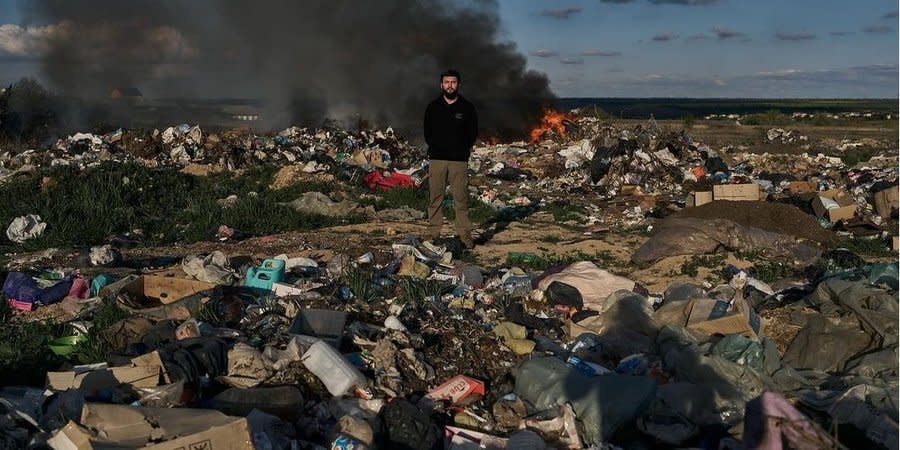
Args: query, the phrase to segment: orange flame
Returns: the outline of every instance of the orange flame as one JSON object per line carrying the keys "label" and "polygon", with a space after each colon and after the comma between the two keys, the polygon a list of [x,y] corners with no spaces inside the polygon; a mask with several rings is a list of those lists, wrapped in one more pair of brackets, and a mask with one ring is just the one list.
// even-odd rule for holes
{"label": "orange flame", "polygon": [[569,114],[557,111],[548,108],[544,110],[544,114],[539,125],[538,125],[530,131],[530,140],[532,143],[538,140],[547,133],[552,131],[561,136],[566,135],[566,128],[563,122],[567,120],[571,121],[572,119]]}

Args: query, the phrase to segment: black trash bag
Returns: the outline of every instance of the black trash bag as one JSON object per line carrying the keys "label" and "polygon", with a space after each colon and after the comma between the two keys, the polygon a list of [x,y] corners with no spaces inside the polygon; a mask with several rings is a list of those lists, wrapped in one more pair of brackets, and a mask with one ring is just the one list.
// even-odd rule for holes
{"label": "black trash bag", "polygon": [[729,169],[726,163],[719,157],[714,157],[706,160],[705,163],[705,167],[708,174],[714,174],[720,172],[727,174],[729,173]]}
{"label": "black trash bag", "polygon": [[227,374],[227,361],[228,344],[221,339],[212,337],[197,337],[174,342],[161,348],[160,356],[166,369],[173,381],[184,380],[185,386],[195,388],[196,392],[200,392],[201,380],[205,375],[212,379]]}
{"label": "black trash bag", "polygon": [[380,448],[387,448],[399,450],[436,450],[441,448],[441,433],[439,429],[433,422],[429,415],[407,400],[401,398],[393,401],[384,407],[381,413],[381,417],[383,425],[383,432],[380,436]]}
{"label": "black trash bag", "polygon": [[591,180],[594,184],[605,177],[609,169],[609,167],[613,159],[625,153],[628,148],[636,147],[636,143],[632,143],[628,141],[621,140],[614,146],[608,147],[602,146],[598,146],[591,161]]}
{"label": "black trash bag", "polygon": [[288,418],[295,421],[303,410],[303,397],[301,391],[293,386],[279,386],[277,387],[238,388],[229,388],[213,397],[210,403],[210,407],[231,416],[246,416],[254,409],[283,418]]}
{"label": "black trash bag", "polygon": [[560,304],[574,307],[580,310],[584,308],[583,299],[581,294],[577,288],[562,282],[556,281],[552,281],[546,289],[545,293],[550,305],[555,305]]}
{"label": "black trash bag", "polygon": [[507,181],[518,181],[524,178],[531,178],[533,174],[529,171],[507,166],[504,167],[496,173],[489,173],[488,176],[491,177],[496,178]]}
{"label": "black trash bag", "polygon": [[550,330],[560,330],[563,324],[559,319],[543,319],[528,313],[524,310],[524,306],[520,303],[513,302],[509,304],[505,311],[505,317],[508,321],[533,329],[545,331]]}

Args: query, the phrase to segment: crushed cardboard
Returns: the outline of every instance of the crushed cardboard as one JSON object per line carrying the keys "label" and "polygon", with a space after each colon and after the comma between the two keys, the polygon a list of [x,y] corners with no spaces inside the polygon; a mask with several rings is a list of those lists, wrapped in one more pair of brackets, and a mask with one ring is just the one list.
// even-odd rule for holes
{"label": "crushed cardboard", "polygon": [[716,200],[739,201],[759,201],[760,199],[759,185],[755,183],[747,183],[745,184],[737,184],[717,185],[713,186],[713,198]]}
{"label": "crushed cardboard", "polygon": [[689,207],[695,207],[710,203],[713,201],[713,191],[696,191],[690,193],[687,200],[686,205]]}
{"label": "crushed cardboard", "polygon": [[140,448],[150,450],[254,450],[253,442],[247,419],[228,416],[213,410],[177,408],[138,408],[122,405],[93,404],[89,403],[84,405],[79,425],[71,421],[49,440],[53,448],[71,450],[107,450],[127,448]]}

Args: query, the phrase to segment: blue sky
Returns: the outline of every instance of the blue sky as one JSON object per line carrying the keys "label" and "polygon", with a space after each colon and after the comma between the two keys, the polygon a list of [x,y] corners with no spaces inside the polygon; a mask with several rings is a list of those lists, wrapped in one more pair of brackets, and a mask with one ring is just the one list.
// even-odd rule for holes
{"label": "blue sky", "polygon": [[568,1],[522,0],[499,2],[507,39],[513,40],[528,57],[530,67],[549,74],[554,90],[563,96],[778,97],[898,97],[898,63],[897,2],[881,0],[837,1],[813,0],[723,0],[717,1],[639,0],[615,2],[596,0]]}
{"label": "blue sky", "polygon": [[[763,0],[499,0],[499,10],[503,31],[500,39],[512,41],[528,59],[528,68],[547,73],[553,90],[560,96],[613,97],[787,97],[850,98],[861,97],[898,98],[898,2],[885,0],[795,0],[785,1]],[[21,48],[16,55],[0,47],[0,82],[6,84],[24,75],[37,75],[37,62]],[[3,24],[20,25],[15,0],[0,0],[0,44],[12,44],[9,26],[4,34]]]}

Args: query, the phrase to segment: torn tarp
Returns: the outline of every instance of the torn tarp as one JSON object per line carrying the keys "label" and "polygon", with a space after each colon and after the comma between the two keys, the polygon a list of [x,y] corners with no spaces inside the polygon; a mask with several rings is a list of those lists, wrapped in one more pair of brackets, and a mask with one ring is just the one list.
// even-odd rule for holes
{"label": "torn tarp", "polygon": [[809,265],[819,258],[820,251],[808,245],[799,242],[796,238],[767,231],[758,228],[741,225],[732,221],[723,219],[670,218],[660,223],[655,235],[634,252],[630,260],[639,265],[647,265],[669,256],[704,254],[712,253],[721,248],[729,250],[762,250],[775,255],[787,257],[798,263]]}

